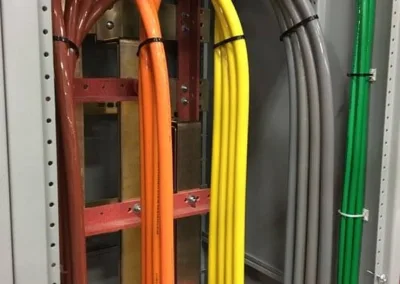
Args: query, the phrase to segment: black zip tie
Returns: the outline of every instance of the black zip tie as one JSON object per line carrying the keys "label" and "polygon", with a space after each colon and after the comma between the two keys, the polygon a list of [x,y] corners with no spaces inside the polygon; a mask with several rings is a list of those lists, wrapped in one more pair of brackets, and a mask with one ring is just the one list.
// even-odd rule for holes
{"label": "black zip tie", "polygon": [[239,36],[234,36],[221,41],[215,44],[214,44],[213,48],[216,49],[222,46],[235,41],[245,39],[245,36],[243,35],[237,35]]}
{"label": "black zip tie", "polygon": [[79,56],[79,48],[74,42],[69,39],[65,37],[53,35],[53,39],[54,41],[58,41],[66,43],[68,46],[68,48],[72,49],[75,53],[78,58]]}
{"label": "black zip tie", "polygon": [[284,38],[291,35],[293,33],[299,28],[303,26],[304,26],[310,22],[314,20],[319,19],[318,15],[314,15],[305,19],[294,25],[281,34],[280,39],[280,41],[283,41]]}
{"label": "black zip tie", "polygon": [[156,42],[163,42],[163,39],[159,37],[155,37],[153,38],[149,38],[143,41],[139,44],[137,52],[137,56],[139,56],[141,48],[145,46],[146,45]]}
{"label": "black zip tie", "polygon": [[374,74],[368,73],[347,73],[347,77],[372,77],[373,75]]}

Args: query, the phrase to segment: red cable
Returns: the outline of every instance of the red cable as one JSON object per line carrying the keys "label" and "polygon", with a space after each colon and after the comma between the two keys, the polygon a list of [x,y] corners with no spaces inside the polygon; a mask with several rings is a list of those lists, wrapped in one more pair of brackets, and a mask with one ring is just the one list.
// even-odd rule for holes
{"label": "red cable", "polygon": [[[76,54],[63,42],[55,41],[54,46],[55,75],[56,89],[56,106],[60,135],[59,147],[63,150],[61,154],[60,172],[65,174],[60,178],[60,183],[64,182],[67,184],[60,184],[60,215],[65,218],[60,222],[67,222],[67,229],[63,226],[62,232],[69,231],[69,235],[63,235],[63,254],[65,266],[71,265],[71,277],[63,277],[64,281],[72,281],[64,284],[87,284],[86,253],[84,219],[84,201],[83,182],[81,176],[80,153],[77,137],[73,92],[74,74],[76,62]],[[91,27],[115,0],[102,0],[94,3],[93,14],[89,15],[93,1],[87,0],[83,1],[71,0],[66,0],[65,16],[62,11],[61,0],[52,0],[53,14],[53,29],[54,35],[67,38],[79,46]],[[68,249],[69,253],[64,253]]]}

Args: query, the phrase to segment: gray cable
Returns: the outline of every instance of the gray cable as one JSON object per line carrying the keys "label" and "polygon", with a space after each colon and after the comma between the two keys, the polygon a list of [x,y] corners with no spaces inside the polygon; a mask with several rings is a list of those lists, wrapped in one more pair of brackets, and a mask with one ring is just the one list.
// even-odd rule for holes
{"label": "gray cable", "polygon": [[[306,255],[300,255],[301,252],[299,248],[299,254],[295,260],[295,274],[294,283],[316,283],[317,277],[318,244],[319,226],[319,204],[320,182],[320,159],[321,147],[320,143],[321,139],[320,118],[319,96],[317,74],[315,66],[314,58],[309,37],[304,27],[300,27],[295,31],[299,37],[305,66],[308,89],[310,113],[310,160],[309,177],[309,191],[307,196],[301,198],[308,198],[308,206],[298,209],[299,214],[305,215],[307,222],[304,228],[300,226],[298,231],[301,239],[306,234]],[[296,8],[290,0],[285,0],[281,2],[294,23],[299,23],[301,19]]]}
{"label": "gray cable", "polygon": [[[320,223],[320,233],[318,269],[318,284],[330,284],[332,280],[333,236],[334,216],[334,166],[335,154],[334,143],[335,139],[334,128],[334,120],[333,99],[331,77],[327,52],[319,21],[312,21],[306,26],[311,39],[313,51],[316,57],[316,63],[320,85],[320,93],[322,121],[322,147],[321,180],[321,199],[320,206],[321,210]],[[302,18],[306,18],[311,16],[315,13],[310,2],[306,0],[295,0]]]}
{"label": "gray cable", "polygon": [[[286,52],[288,73],[289,80],[290,120],[289,155],[288,200],[287,207],[285,253],[284,278],[284,284],[292,284],[293,277],[295,229],[296,223],[296,200],[297,178],[297,151],[298,125],[297,96],[305,97],[305,83],[304,68],[301,56],[294,56],[292,41],[298,41],[296,36],[291,39],[287,38],[283,40]],[[271,4],[283,33],[287,28],[286,23],[279,6],[273,0]],[[303,90],[303,94],[297,93],[297,83],[299,85],[299,91]],[[300,50],[297,50],[296,54],[300,54]],[[297,43],[295,46],[299,46]]]}

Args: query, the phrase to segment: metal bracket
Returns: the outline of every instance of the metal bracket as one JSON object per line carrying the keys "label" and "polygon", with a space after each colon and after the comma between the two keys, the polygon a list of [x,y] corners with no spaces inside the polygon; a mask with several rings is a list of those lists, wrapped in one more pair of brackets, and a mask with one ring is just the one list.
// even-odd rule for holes
{"label": "metal bracket", "polygon": [[379,283],[387,283],[388,280],[386,275],[384,274],[378,274],[372,271],[368,270],[367,269],[367,273],[368,273],[374,276],[375,278],[376,279],[377,279]]}
{"label": "metal bracket", "polygon": [[369,81],[372,82],[376,82],[377,73],[377,69],[375,68],[371,68],[370,71],[371,77],[370,75]]}
{"label": "metal bracket", "polygon": [[370,214],[369,210],[364,208],[363,211],[363,216],[364,214],[363,221],[368,222],[369,220],[369,212]]}

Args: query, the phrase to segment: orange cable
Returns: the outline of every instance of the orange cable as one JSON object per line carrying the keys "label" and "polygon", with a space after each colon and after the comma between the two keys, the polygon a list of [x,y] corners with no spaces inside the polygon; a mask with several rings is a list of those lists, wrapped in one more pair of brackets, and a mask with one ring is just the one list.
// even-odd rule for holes
{"label": "orange cable", "polygon": [[[153,87],[152,92],[148,94],[152,97],[152,103],[150,107],[152,107],[152,112],[154,116],[154,122],[152,126],[153,135],[155,143],[153,145],[153,164],[154,168],[153,177],[153,204],[152,208],[153,210],[152,215],[153,221],[152,219],[153,232],[152,236],[153,240],[152,246],[153,252],[153,279],[152,284],[159,284],[161,280],[161,238],[160,231],[161,227],[160,204],[160,169],[158,151],[158,140],[157,125],[158,125],[156,113],[157,109],[156,108],[157,95]],[[157,12],[162,1],[159,0],[153,0],[153,10],[154,8]],[[152,67],[150,59],[150,51],[148,46],[146,46],[145,51],[147,58],[150,62],[148,62],[148,66]],[[150,85],[154,86],[155,82],[154,72],[152,70],[151,75],[152,75]],[[142,29],[144,30],[142,24]]]}
{"label": "orange cable", "polygon": [[142,101],[143,125],[143,135],[144,143],[143,147],[144,173],[145,195],[145,217],[143,226],[145,229],[146,234],[145,239],[146,246],[145,259],[144,258],[146,269],[146,283],[153,283],[153,279],[158,277],[152,276],[155,274],[159,275],[159,272],[157,268],[159,265],[153,263],[154,255],[159,253],[156,243],[157,235],[156,224],[154,221],[154,207],[155,209],[154,203],[157,193],[156,189],[154,186],[154,178],[157,174],[157,163],[153,162],[156,157],[156,140],[154,136],[155,121],[156,121],[154,109],[154,99],[153,76],[147,49],[145,46],[140,53],[140,80],[141,92],[139,95]]}
{"label": "orange cable", "polygon": [[[156,103],[158,146],[159,166],[159,183],[162,187],[160,190],[160,224],[161,246],[161,284],[167,284],[174,283],[174,241],[173,218],[173,198],[172,155],[171,118],[171,112],[169,88],[168,75],[164,48],[162,43],[152,42],[149,46],[154,75],[154,82],[156,97]],[[161,32],[156,10],[147,0],[137,0],[136,2],[140,13],[142,17],[143,24],[148,38],[157,38],[161,37]]]}
{"label": "orange cable", "polygon": [[139,79],[139,112],[140,134],[140,178],[141,200],[141,218],[142,222],[141,231],[141,284],[147,284],[148,280],[147,271],[151,268],[147,265],[146,261],[148,257],[147,253],[152,250],[147,247],[150,245],[147,239],[148,235],[148,226],[146,225],[147,215],[148,217],[147,207],[145,203],[149,197],[146,193],[147,189],[145,179],[145,170],[146,166],[144,150],[145,145],[144,128],[143,100],[142,97],[143,92],[142,85],[142,81],[140,76]]}
{"label": "orange cable", "polygon": [[[142,236],[144,241],[143,246],[142,269],[143,276],[142,283],[159,283],[160,279],[160,258],[159,209],[158,161],[157,148],[157,141],[155,107],[154,75],[151,69],[151,65],[148,46],[146,46],[141,50],[140,59],[140,77],[141,121],[143,137],[142,154],[145,165],[144,172],[144,195],[145,212],[143,218],[143,229]],[[142,25],[140,31],[140,40],[143,41],[146,37]],[[155,1],[154,5],[158,8],[161,1]]]}
{"label": "orange cable", "polygon": [[[159,201],[158,166],[157,141],[157,133],[155,111],[155,102],[154,75],[151,69],[151,65],[148,46],[144,46],[140,54],[141,94],[143,94],[142,104],[143,122],[143,131],[146,131],[145,140],[147,145],[142,145],[151,152],[144,151],[146,156],[143,160],[149,161],[146,164],[148,168],[146,171],[146,195],[145,200],[146,208],[151,208],[144,219],[145,223],[143,227],[146,232],[143,232],[145,240],[145,255],[142,260],[146,267],[142,268],[145,274],[144,283],[160,283],[160,230]],[[140,32],[140,38],[142,41],[146,39],[145,32],[142,26]],[[158,8],[161,1],[154,1],[154,5]]]}

